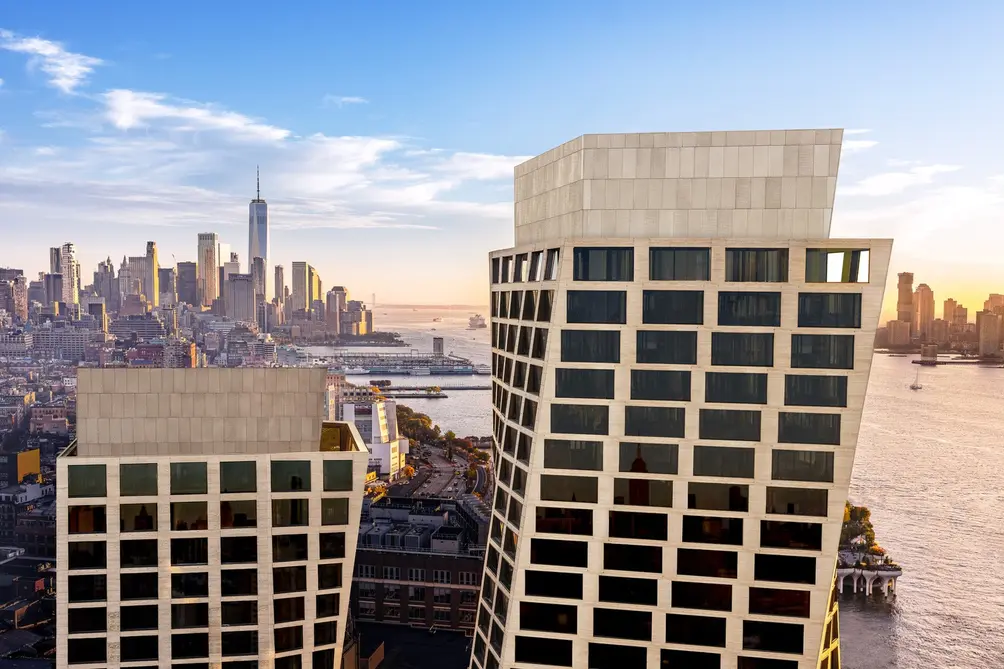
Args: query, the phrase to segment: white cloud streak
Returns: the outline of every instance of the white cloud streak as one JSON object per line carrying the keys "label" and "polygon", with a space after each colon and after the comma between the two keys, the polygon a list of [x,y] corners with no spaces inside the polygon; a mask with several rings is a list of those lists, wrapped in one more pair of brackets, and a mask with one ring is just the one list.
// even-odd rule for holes
{"label": "white cloud streak", "polygon": [[865,178],[846,188],[839,189],[838,193],[842,195],[863,196],[882,196],[895,195],[915,186],[931,184],[938,175],[955,172],[963,168],[957,165],[935,164],[915,167],[906,171],[889,172],[876,174]]}
{"label": "white cloud streak", "polygon": [[68,51],[60,43],[36,37],[24,37],[7,30],[0,29],[0,49],[23,54],[30,56],[29,67],[37,67],[48,76],[50,84],[64,93],[71,94],[86,81],[95,68],[103,63],[102,59]]}
{"label": "white cloud streak", "polygon": [[340,96],[331,94],[327,94],[322,99],[322,104],[329,107],[331,106],[340,107],[357,104],[368,104],[369,100],[365,98],[357,96]]}
{"label": "white cloud streak", "polygon": [[849,154],[858,153],[875,147],[880,142],[873,140],[845,140],[842,144],[842,152],[845,154]]}
{"label": "white cloud streak", "polygon": [[870,129],[844,129],[844,135],[857,135],[870,133],[873,131]]}

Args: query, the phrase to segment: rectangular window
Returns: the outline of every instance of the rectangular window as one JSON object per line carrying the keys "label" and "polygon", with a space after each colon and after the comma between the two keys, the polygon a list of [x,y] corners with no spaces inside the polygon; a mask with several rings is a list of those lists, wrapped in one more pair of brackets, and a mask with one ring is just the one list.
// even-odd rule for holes
{"label": "rectangular window", "polygon": [[698,476],[712,476],[730,478],[754,478],[755,449],[749,448],[727,447],[695,446],[693,454],[693,475]]}
{"label": "rectangular window", "polygon": [[540,664],[571,667],[573,660],[573,645],[572,640],[535,637],[526,637],[517,635],[515,641],[515,661],[519,663]]}
{"label": "rectangular window", "polygon": [[272,492],[288,492],[309,491],[311,487],[310,461],[271,461],[271,484]]}
{"label": "rectangular window", "polygon": [[791,368],[832,369],[854,369],[854,335],[811,335],[793,334],[791,345]]}
{"label": "rectangular window", "polygon": [[703,323],[704,309],[704,291],[680,291],[646,290],[643,294],[643,324],[674,324],[699,325]]}
{"label": "rectangular window", "polygon": [[[159,599],[158,580],[158,573],[123,573],[120,578],[120,586],[121,598],[124,600],[134,600],[155,599]],[[76,577],[70,576],[72,586],[72,580]],[[72,589],[70,601],[74,601],[72,598]]]}
{"label": "rectangular window", "polygon": [[257,561],[257,536],[247,536],[229,537],[223,536],[220,541],[221,551],[221,563],[225,564],[246,563],[253,563]]}
{"label": "rectangular window", "polygon": [[593,518],[592,511],[588,509],[553,508],[538,506],[536,508],[535,530],[539,533],[564,534],[572,535],[591,536],[593,532]]}
{"label": "rectangular window", "polygon": [[772,480],[816,482],[834,482],[834,456],[833,452],[793,450],[773,450],[772,455]]}
{"label": "rectangular window", "polygon": [[513,256],[504,256],[502,259],[501,283],[510,283],[512,280],[512,266]]}
{"label": "rectangular window", "polygon": [[614,505],[649,506],[671,508],[673,492],[672,481],[666,481],[647,479],[636,479],[616,478],[614,482]]}
{"label": "rectangular window", "polygon": [[171,494],[207,494],[207,467],[205,462],[181,462],[181,463],[170,463]]}
{"label": "rectangular window", "polygon": [[681,575],[700,576],[719,578],[737,578],[738,553],[733,551],[692,549],[680,548],[677,551],[677,573]]}
{"label": "rectangular window", "polygon": [[525,575],[525,591],[527,596],[569,599],[582,599],[583,593],[583,578],[581,573],[549,572],[526,570]]}
{"label": "rectangular window", "polygon": [[706,372],[705,377],[705,401],[709,403],[724,403],[767,404],[767,375],[755,373],[738,373]]}
{"label": "rectangular window", "polygon": [[281,535],[273,535],[272,539],[273,551],[273,561],[277,562],[294,561],[302,561],[308,559],[308,544],[307,535],[292,535],[285,534]]}
{"label": "rectangular window", "polygon": [[683,541],[689,543],[706,543],[741,546],[743,542],[743,520],[739,518],[730,518],[699,516],[683,516]]}
{"label": "rectangular window", "polygon": [[107,643],[105,638],[72,638],[67,640],[67,658],[68,664],[97,664],[106,662],[107,652]]}
{"label": "rectangular window", "polygon": [[272,527],[279,527],[304,526],[309,525],[309,500],[303,499],[272,499]]}
{"label": "rectangular window", "polygon": [[763,554],[755,554],[755,568],[754,579],[760,581],[767,581],[808,584],[816,584],[816,559],[811,557]]}
{"label": "rectangular window", "polygon": [[[150,605],[128,606],[122,606],[120,610],[120,618],[121,632],[130,631],[153,630],[158,629],[159,623],[159,607],[155,604]],[[93,609],[78,609],[81,613],[93,611]],[[156,598],[156,593],[152,598]]]}
{"label": "rectangular window", "polygon": [[656,606],[658,602],[658,581],[654,579],[606,576],[600,575],[599,580],[599,601],[604,602],[633,604],[635,605]]}
{"label": "rectangular window", "polygon": [[334,564],[324,564],[318,565],[317,573],[318,583],[318,589],[323,590],[338,588],[342,586],[342,563],[336,563]]}
{"label": "rectangular window", "polygon": [[207,501],[198,502],[171,502],[170,509],[171,527],[172,531],[208,530],[208,518]]}
{"label": "rectangular window", "polygon": [[661,574],[663,570],[662,550],[661,546],[653,546],[611,543],[604,543],[603,548],[604,559],[603,568],[611,570],[641,572]]}
{"label": "rectangular window", "polygon": [[106,465],[93,465],[68,465],[67,470],[68,481],[67,486],[69,498],[96,497],[106,497]]}
{"label": "rectangular window", "polygon": [[332,594],[317,595],[315,599],[315,610],[317,618],[333,617],[339,615],[340,605],[340,593],[330,593]]}
{"label": "rectangular window", "polygon": [[760,546],[767,548],[780,548],[796,550],[806,550],[817,551],[821,550],[822,532],[822,525],[817,523],[777,521],[761,521],[760,532]]}
{"label": "rectangular window", "polygon": [[699,438],[703,440],[719,440],[760,441],[761,433],[761,415],[760,411],[734,410],[700,409],[700,415]]}
{"label": "rectangular window", "polygon": [[675,581],[672,585],[672,607],[721,611],[732,611],[732,584],[702,583]]}
{"label": "rectangular window", "polygon": [[647,669],[647,649],[643,647],[593,643],[588,643],[588,668],[593,669]]}
{"label": "rectangular window", "polygon": [[129,532],[156,531],[158,514],[156,503],[141,504],[124,504],[120,506],[120,531],[124,533]]}
{"label": "rectangular window", "polygon": [[157,479],[157,464],[142,463],[140,464],[119,464],[120,486],[120,496],[156,496],[158,492]]}
{"label": "rectangular window", "polygon": [[597,479],[593,477],[550,475],[542,474],[540,484],[540,495],[542,500],[549,501],[578,502],[596,503],[598,499],[598,486]]}
{"label": "rectangular window", "polygon": [[204,572],[201,573],[177,573],[171,574],[171,589],[173,598],[208,597],[208,574]]}
{"label": "rectangular window", "polygon": [[749,486],[737,484],[690,482],[688,486],[688,509],[747,512],[749,508]]}
{"label": "rectangular window", "polygon": [[742,636],[744,650],[754,650],[802,655],[804,647],[804,627],[799,624],[766,622],[762,621],[744,620]]}
{"label": "rectangular window", "polygon": [[171,625],[172,629],[179,629],[208,627],[208,603],[193,603],[191,604],[172,604],[171,609]]}
{"label": "rectangular window", "polygon": [[256,601],[224,601],[221,605],[222,626],[256,625],[258,622],[258,610]]}
{"label": "rectangular window", "polygon": [[862,295],[858,293],[798,293],[798,327],[840,328],[861,328],[861,305]]}
{"label": "rectangular window", "polygon": [[68,534],[105,534],[107,529],[106,506],[80,505],[68,507]]}
{"label": "rectangular window", "polygon": [[802,413],[780,412],[778,418],[779,422],[778,443],[797,443],[827,445],[840,445],[841,414]]}
{"label": "rectangular window", "polygon": [[625,435],[632,436],[683,438],[685,431],[685,424],[686,410],[682,407],[657,407],[625,406]]}
{"label": "rectangular window", "polygon": [[285,567],[273,568],[273,594],[283,594],[299,592],[304,592],[306,589],[306,567],[302,566],[296,567]]}
{"label": "rectangular window", "polygon": [[644,364],[668,364],[691,365],[696,364],[697,358],[697,333],[686,331],[648,331],[638,330],[636,337],[636,362]]}
{"label": "rectangular window", "polygon": [[322,560],[327,559],[339,559],[345,557],[345,532],[331,532],[329,533],[322,533],[319,535],[320,557]]}
{"label": "rectangular window", "polygon": [[286,598],[273,600],[273,620],[274,624],[279,624],[304,620],[305,614],[305,602],[303,597]]}
{"label": "rectangular window", "polygon": [[728,366],[762,366],[769,367],[773,366],[774,350],[774,337],[772,333],[734,333],[712,332],[711,365]]}
{"label": "rectangular window", "polygon": [[658,541],[666,541],[668,537],[668,524],[666,515],[659,513],[647,513],[628,511],[609,511],[609,537],[614,538],[623,538]]}
{"label": "rectangular window", "polygon": [[691,401],[691,372],[679,370],[631,370],[631,400]]}
{"label": "rectangular window", "polygon": [[100,608],[77,608],[68,610],[68,634],[105,632],[107,629],[107,610],[104,606]]}
{"label": "rectangular window", "polygon": [[220,493],[243,493],[256,492],[257,478],[256,473],[256,463],[252,461],[237,461],[233,462],[220,462]]}
{"label": "rectangular window", "polygon": [[[663,667],[685,667],[689,669],[721,669],[721,655],[713,653],[667,649],[660,650],[660,660]],[[739,669],[745,669],[743,666]]]}
{"label": "rectangular window", "polygon": [[726,644],[726,619],[717,617],[676,614],[666,614],[666,643],[720,647],[724,648]]}
{"label": "rectangular window", "polygon": [[598,441],[558,440],[547,439],[544,446],[544,467],[550,469],[602,470],[602,463],[603,443]]}
{"label": "rectangular window", "polygon": [[204,538],[197,539],[171,539],[171,565],[197,565],[208,564],[208,539]]}
{"label": "rectangular window", "polygon": [[870,252],[866,249],[807,249],[805,258],[806,266],[806,283],[868,283]]}
{"label": "rectangular window", "polygon": [[526,281],[528,262],[528,258],[527,254],[516,254],[515,259],[513,278],[513,283],[522,283]]}
{"label": "rectangular window", "polygon": [[156,539],[143,539],[145,540],[125,541],[120,541],[120,567],[124,569],[131,568],[158,567],[158,543]]}
{"label": "rectangular window", "polygon": [[221,591],[223,596],[257,596],[257,569],[225,570],[221,570]]}
{"label": "rectangular window", "polygon": [[551,404],[551,433],[605,435],[609,433],[609,407],[604,405],[583,405]]}
{"label": "rectangular window", "polygon": [[726,265],[725,280],[729,282],[788,282],[788,249],[735,248],[726,250]]}
{"label": "rectangular window", "polygon": [[623,442],[619,446],[619,471],[624,472],[663,474],[678,474],[678,444],[658,444]]}
{"label": "rectangular window", "polygon": [[769,327],[780,327],[781,293],[777,292],[719,292],[718,326]]}
{"label": "rectangular window", "polygon": [[258,634],[257,630],[252,630],[248,631],[234,631],[221,633],[221,650],[223,657],[231,656],[254,655],[258,654]]}
{"label": "rectangular window", "polygon": [[[274,638],[275,650],[278,653],[302,649],[303,647],[303,639],[302,626],[291,626],[293,627],[275,628],[273,634]],[[275,669],[279,669],[277,661]]]}
{"label": "rectangular window", "polygon": [[[531,538],[531,564],[561,566],[583,568],[587,567],[588,561],[588,543],[581,541],[572,541],[553,539]],[[507,564],[503,559],[503,564]]]}
{"label": "rectangular window", "polygon": [[[550,322],[552,313],[553,301],[553,295],[554,291],[546,290],[542,290],[540,293],[539,303],[536,315],[536,320],[539,322]],[[525,320],[529,320],[533,317],[531,317]]]}
{"label": "rectangular window", "polygon": [[555,397],[562,398],[577,398],[614,399],[614,371],[602,369],[577,369],[557,368],[555,378]]}
{"label": "rectangular window", "polygon": [[635,611],[620,609],[593,608],[593,633],[594,637],[648,641],[652,640],[652,624],[650,611]]}
{"label": "rectangular window", "polygon": [[524,630],[570,634],[577,634],[577,608],[573,605],[549,604],[530,602],[521,602],[520,607],[520,630]]}
{"label": "rectangular window", "polygon": [[597,291],[567,290],[566,295],[567,310],[566,315],[566,323],[576,323],[626,324],[626,291]]}
{"label": "rectangular window", "polygon": [[338,460],[325,460],[323,463],[323,487],[324,491],[329,492],[352,491],[352,460]]}
{"label": "rectangular window", "polygon": [[573,249],[573,281],[633,281],[634,268],[633,261],[633,247],[578,247]]}
{"label": "rectangular window", "polygon": [[337,621],[329,621],[314,624],[314,642],[315,646],[321,646],[334,644],[338,642],[337,625]]}
{"label": "rectangular window", "polygon": [[767,487],[766,512],[770,514],[799,515],[824,517],[828,516],[828,491],[824,489],[796,488]]}
{"label": "rectangular window", "polygon": [[208,633],[188,633],[186,634],[174,634],[171,638],[171,655],[172,659],[202,658],[208,657]]}
{"label": "rectangular window", "polygon": [[349,510],[349,502],[348,498],[338,498],[334,499],[321,499],[321,525],[343,525],[348,524]]}
{"label": "rectangular window", "polygon": [[[534,282],[541,280],[542,260],[543,251],[535,251],[531,253],[530,260],[529,281]],[[493,270],[495,265],[495,263],[496,258],[493,262]]]}
{"label": "rectangular window", "polygon": [[710,248],[668,247],[651,247],[649,251],[649,258],[650,280],[661,281],[708,281],[710,277]]}
{"label": "rectangular window", "polygon": [[220,521],[221,529],[246,528],[253,528],[257,526],[257,500],[225,500],[220,502]]}
{"label": "rectangular window", "polygon": [[805,375],[785,375],[785,405],[794,406],[847,407],[847,376],[827,376]]}
{"label": "rectangular window", "polygon": [[84,542],[72,542],[68,543],[68,569],[73,570],[106,569],[106,544],[103,540],[98,542],[86,541]]}
{"label": "rectangular window", "polygon": [[810,617],[810,591],[751,587],[749,593],[749,613],[754,614],[806,618]]}

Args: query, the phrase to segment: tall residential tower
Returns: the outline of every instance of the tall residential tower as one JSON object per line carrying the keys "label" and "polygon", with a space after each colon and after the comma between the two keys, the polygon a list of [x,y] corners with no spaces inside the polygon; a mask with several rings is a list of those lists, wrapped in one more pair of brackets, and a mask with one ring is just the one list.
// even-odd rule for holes
{"label": "tall residential tower", "polygon": [[490,253],[494,423],[497,487],[471,666],[483,669],[547,666],[580,669],[810,669],[839,666],[834,584],[837,549],[892,241],[828,238],[843,132],[828,130],[672,133],[581,136],[515,168],[515,247]]}
{"label": "tall residential tower", "polygon": [[219,277],[219,268],[221,260],[218,256],[219,236],[215,233],[198,233],[198,253],[197,257],[198,281],[198,301],[201,306],[210,307],[220,294]]}

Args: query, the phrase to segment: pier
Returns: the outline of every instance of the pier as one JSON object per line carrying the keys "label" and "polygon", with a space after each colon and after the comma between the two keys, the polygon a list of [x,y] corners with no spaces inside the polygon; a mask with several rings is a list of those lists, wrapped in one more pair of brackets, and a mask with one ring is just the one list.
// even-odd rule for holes
{"label": "pier", "polygon": [[875,540],[875,532],[870,520],[870,510],[863,506],[853,506],[849,502],[845,504],[845,511],[837,559],[836,582],[837,591],[842,595],[848,584],[854,594],[861,592],[868,597],[881,590],[883,597],[895,596],[897,579],[904,574],[902,567],[893,561],[883,548]]}
{"label": "pier", "polygon": [[837,589],[840,594],[844,594],[844,589],[849,576],[854,595],[858,593],[859,589],[867,596],[871,596],[875,591],[876,586],[881,587],[882,594],[887,597],[891,594],[895,595],[896,583],[898,578],[904,573],[900,567],[891,565],[878,565],[862,568],[837,567]]}

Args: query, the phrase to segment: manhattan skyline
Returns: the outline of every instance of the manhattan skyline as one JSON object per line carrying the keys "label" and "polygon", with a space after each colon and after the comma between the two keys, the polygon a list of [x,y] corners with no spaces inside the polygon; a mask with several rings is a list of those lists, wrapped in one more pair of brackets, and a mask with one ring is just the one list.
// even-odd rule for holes
{"label": "manhattan skyline", "polygon": [[[23,5],[6,11],[0,30],[0,265],[22,267],[30,277],[47,268],[47,248],[73,241],[85,277],[107,256],[138,255],[150,239],[157,242],[162,266],[196,259],[197,233],[214,232],[239,252],[246,248],[247,202],[255,196],[254,165],[262,165],[262,197],[270,204],[271,266],[307,260],[332,281],[351,282],[361,294],[377,293],[383,303],[486,304],[482,265],[489,249],[512,245],[512,166],[575,133],[784,126],[788,123],[847,128],[832,230],[834,237],[895,237],[892,267],[909,267],[942,294],[974,306],[1004,287],[1004,270],[993,253],[1004,237],[996,223],[1004,214],[1004,167],[996,160],[1002,140],[992,130],[1002,94],[980,63],[1000,61],[1002,47],[990,38],[1003,10],[991,3],[975,3],[943,13],[932,4],[904,14],[896,2],[877,9],[854,3],[838,16],[803,8],[761,14],[735,4],[725,13],[641,3],[611,21],[592,11],[570,20],[556,7],[535,8],[535,26],[521,21],[521,3],[463,13],[409,7],[381,17],[364,8],[332,9],[318,5],[312,26],[291,25],[274,7],[256,10],[275,53],[243,49],[229,13],[211,6],[197,27],[184,20],[185,10],[123,7],[112,21],[67,3],[56,3],[59,11]],[[895,293],[887,289],[882,319],[895,312]],[[533,52],[513,47],[513,38],[547,46]],[[930,48],[952,37],[952,51]],[[923,81],[891,73],[924,72]],[[736,105],[739,100],[761,99],[758,105]],[[785,40],[760,39],[774,32]]]}

